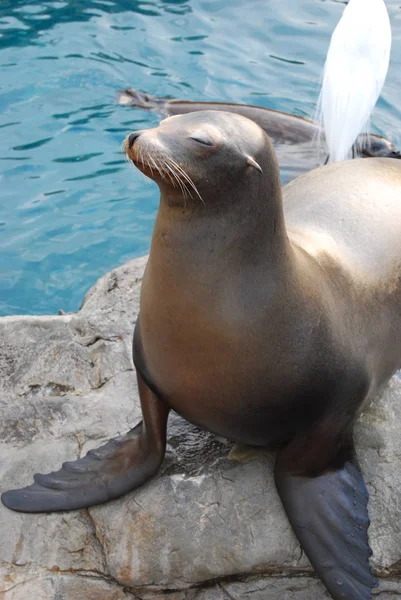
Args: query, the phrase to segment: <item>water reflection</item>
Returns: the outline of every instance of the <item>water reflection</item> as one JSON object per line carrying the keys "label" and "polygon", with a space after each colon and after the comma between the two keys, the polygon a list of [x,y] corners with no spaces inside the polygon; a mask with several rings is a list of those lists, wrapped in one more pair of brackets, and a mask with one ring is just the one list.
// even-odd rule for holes
{"label": "water reflection", "polygon": [[[159,0],[155,1],[121,0],[112,0],[108,1],[98,0],[71,0],[64,2],[40,2],[36,4],[27,5],[26,0],[2,0],[0,4],[0,48],[11,45],[16,46],[39,43],[39,39],[43,32],[63,23],[88,21],[93,18],[106,14],[114,14],[124,12],[132,12],[147,16],[159,16],[164,12],[179,15],[191,13],[190,0]],[[116,29],[125,30],[132,29],[132,27],[112,26]]]}

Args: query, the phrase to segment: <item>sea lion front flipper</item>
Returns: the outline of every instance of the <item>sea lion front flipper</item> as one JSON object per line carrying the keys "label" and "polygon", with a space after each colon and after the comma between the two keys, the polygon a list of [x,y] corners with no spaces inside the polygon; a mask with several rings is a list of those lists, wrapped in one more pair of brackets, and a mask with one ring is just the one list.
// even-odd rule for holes
{"label": "sea lion front flipper", "polygon": [[89,451],[86,456],[75,461],[64,463],[59,471],[43,475],[38,473],[34,477],[35,483],[25,488],[7,491],[1,497],[3,504],[9,508],[22,512],[48,512],[70,510],[96,505],[119,497],[143,484],[155,473],[164,458],[166,443],[166,431],[169,408],[146,385],[137,372],[139,393],[144,420],[127,434],[113,439],[98,449]]}
{"label": "sea lion front flipper", "polygon": [[371,600],[371,589],[376,586],[376,580],[372,575],[369,563],[371,552],[368,540],[369,519],[367,510],[368,494],[362,475],[356,460],[352,458],[346,461],[342,468],[326,471],[315,477],[288,474],[279,456],[276,465],[275,476],[276,486],[290,522],[307,556],[318,574],[335,600]]}

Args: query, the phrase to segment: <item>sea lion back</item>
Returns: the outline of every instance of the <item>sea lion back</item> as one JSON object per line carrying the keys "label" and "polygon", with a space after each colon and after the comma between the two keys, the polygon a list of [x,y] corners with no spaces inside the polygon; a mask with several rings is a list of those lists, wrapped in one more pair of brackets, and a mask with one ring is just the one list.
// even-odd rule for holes
{"label": "sea lion back", "polygon": [[361,277],[381,280],[387,277],[401,278],[401,164],[396,160],[373,158],[372,159],[347,161],[320,168],[303,175],[283,188],[285,219],[290,239],[296,243],[303,245],[303,238],[308,240],[306,250],[313,253],[313,243],[310,236],[312,231],[320,251],[322,247],[360,273]]}

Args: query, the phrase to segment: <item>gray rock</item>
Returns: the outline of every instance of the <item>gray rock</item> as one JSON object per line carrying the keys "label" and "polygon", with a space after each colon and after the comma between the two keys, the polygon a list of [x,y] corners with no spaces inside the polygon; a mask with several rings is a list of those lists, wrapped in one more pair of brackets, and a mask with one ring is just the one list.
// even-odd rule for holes
{"label": "gray rock", "polygon": [[129,592],[122,589],[118,584],[108,580],[101,576],[87,576],[84,574],[77,575],[73,573],[69,574],[59,573],[54,569],[54,573],[44,572],[26,573],[23,577],[14,577],[11,585],[3,595],[0,582],[0,596],[6,600],[26,600],[29,598],[40,600],[68,600],[72,599],[81,600],[136,600],[137,596]]}
{"label": "gray rock", "polygon": [[[166,459],[158,475],[139,490],[107,505],[77,512],[46,515],[22,515],[0,506],[0,599],[21,600],[31,597],[49,600],[128,600],[238,600],[245,597],[251,600],[319,600],[330,598],[311,568],[291,530],[276,493],[272,476],[273,456],[263,451],[255,453],[204,432],[172,415],[169,426],[169,443]],[[133,427],[140,419],[139,402],[131,355],[132,332],[138,312],[140,284],[146,257],[131,262],[101,278],[87,294],[79,313],[48,317],[8,317],[0,319],[0,491],[30,483],[34,472],[47,472]],[[361,417],[356,428],[356,447],[370,493],[370,534],[375,572],[381,576],[380,588],[375,592],[380,599],[401,598],[401,435],[401,379],[395,375],[384,394]]]}

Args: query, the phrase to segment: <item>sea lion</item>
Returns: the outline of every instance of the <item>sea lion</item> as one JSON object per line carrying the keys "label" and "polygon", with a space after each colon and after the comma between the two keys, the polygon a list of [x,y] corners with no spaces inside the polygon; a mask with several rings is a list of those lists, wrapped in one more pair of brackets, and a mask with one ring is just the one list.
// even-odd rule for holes
{"label": "sea lion", "polygon": [[141,288],[140,313],[135,329],[133,351],[144,421],[127,434],[48,475],[35,475],[34,485],[2,494],[3,503],[14,510],[30,512],[78,509],[114,499],[144,483],[156,471],[165,454],[167,417],[171,408],[196,425],[238,442],[278,449],[275,471],[276,485],[287,515],[310,561],[335,600],[368,600],[375,582],[369,567],[367,492],[355,455],[352,433],[356,417],[401,366],[401,162],[375,158],[336,163],[314,170],[281,189],[279,170],[271,142],[262,129],[251,120],[231,113],[208,111],[167,118],[156,128],[129,134],[125,143],[129,158],[145,174],[158,184],[161,194],[148,261]]}
{"label": "sea lion", "polygon": [[[207,110],[227,111],[247,117],[257,123],[269,136],[274,144],[279,146],[286,145],[300,145],[305,156],[304,161],[317,162],[316,146],[310,144],[319,137],[320,128],[318,123],[310,119],[271,109],[252,105],[216,102],[194,102],[153,96],[132,87],[117,91],[116,98],[119,104],[153,111],[164,117],[172,116]],[[370,133],[368,137],[360,135],[356,144],[356,153],[362,157],[376,157],[401,158],[401,154],[390,140],[382,136]]]}

